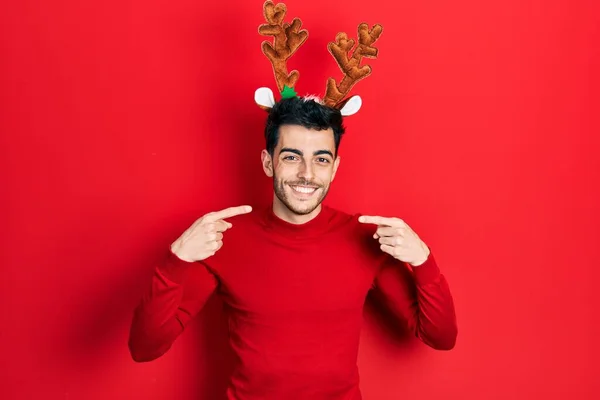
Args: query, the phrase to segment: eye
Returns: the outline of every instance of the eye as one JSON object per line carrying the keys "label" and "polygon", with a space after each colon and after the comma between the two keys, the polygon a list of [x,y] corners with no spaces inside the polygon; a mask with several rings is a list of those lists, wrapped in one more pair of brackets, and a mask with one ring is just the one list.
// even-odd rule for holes
{"label": "eye", "polygon": [[328,163],[330,162],[329,159],[321,157],[316,160],[320,163]]}
{"label": "eye", "polygon": [[297,159],[297,157],[293,155],[287,155],[289,156],[285,156],[284,155],[283,160],[289,161],[293,161]]}

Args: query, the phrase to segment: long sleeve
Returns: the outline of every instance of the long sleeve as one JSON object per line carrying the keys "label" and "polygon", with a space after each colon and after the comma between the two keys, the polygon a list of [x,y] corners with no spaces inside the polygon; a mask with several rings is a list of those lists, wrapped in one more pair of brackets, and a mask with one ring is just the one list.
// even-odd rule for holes
{"label": "long sleeve", "polygon": [[178,258],[175,254],[168,250],[166,255],[154,269],[150,285],[135,309],[130,330],[128,345],[132,358],[137,362],[151,361],[166,353],[194,316],[199,312],[216,289],[218,282],[216,278],[201,262],[187,262]]}
{"label": "long sleeve", "polygon": [[400,262],[391,257],[387,257],[375,279],[373,289],[375,296],[396,317],[406,324],[410,330],[423,342],[434,349],[443,350],[450,350],[455,346],[457,334],[457,324],[454,303],[446,278],[442,275],[434,257],[431,252],[426,262],[416,267],[411,267],[412,271]]}

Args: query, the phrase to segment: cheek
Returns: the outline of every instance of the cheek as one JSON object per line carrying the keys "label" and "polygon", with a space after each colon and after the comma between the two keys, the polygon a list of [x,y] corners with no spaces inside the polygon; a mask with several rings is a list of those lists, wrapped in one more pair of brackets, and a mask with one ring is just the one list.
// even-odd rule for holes
{"label": "cheek", "polygon": [[277,176],[278,179],[285,179],[290,176],[294,176],[296,173],[296,168],[292,165],[287,164],[283,163],[279,162],[281,163],[277,163],[274,167],[274,171]]}
{"label": "cheek", "polygon": [[321,181],[327,182],[331,181],[331,179],[333,175],[334,169],[333,171],[333,166],[330,166],[326,167],[322,167],[318,169],[316,174]]}

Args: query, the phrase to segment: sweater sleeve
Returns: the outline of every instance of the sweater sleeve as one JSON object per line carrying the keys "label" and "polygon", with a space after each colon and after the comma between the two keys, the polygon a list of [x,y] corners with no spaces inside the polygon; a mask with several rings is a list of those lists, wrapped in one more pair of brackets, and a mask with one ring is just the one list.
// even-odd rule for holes
{"label": "sweater sleeve", "polygon": [[407,325],[410,331],[424,343],[437,350],[451,350],[455,345],[457,334],[457,324],[454,303],[446,278],[442,275],[434,257],[431,252],[426,262],[416,267],[410,267],[387,255],[383,264],[374,280],[374,294],[393,315]]}
{"label": "sweater sleeve", "polygon": [[154,269],[150,284],[134,311],[133,319],[131,324],[128,343],[130,354],[135,362],[145,362],[154,360],[165,354],[195,315],[201,310],[210,297],[215,291],[218,283],[216,278],[201,262],[189,262],[179,259],[169,248],[166,255]]}

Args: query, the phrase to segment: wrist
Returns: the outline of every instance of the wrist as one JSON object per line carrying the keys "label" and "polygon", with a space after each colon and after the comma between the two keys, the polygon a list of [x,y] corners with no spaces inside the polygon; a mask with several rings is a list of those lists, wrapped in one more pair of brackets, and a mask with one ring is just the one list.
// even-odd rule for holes
{"label": "wrist", "polygon": [[181,260],[188,263],[193,262],[195,261],[184,253],[181,248],[181,242],[178,240],[171,244],[170,249],[171,253]]}
{"label": "wrist", "polygon": [[430,251],[428,247],[424,244],[422,244],[423,252],[423,256],[417,260],[414,261],[409,263],[412,267],[418,267],[424,264],[429,258],[431,252]]}
{"label": "wrist", "polygon": [[427,259],[421,264],[413,268],[412,269],[417,285],[423,285],[432,283],[437,282],[441,274],[439,267],[433,253],[429,253]]}
{"label": "wrist", "polygon": [[160,272],[164,277],[173,282],[180,284],[184,282],[185,276],[188,270],[195,264],[180,256],[173,251],[177,246],[171,245],[166,253],[166,257],[158,268]]}

